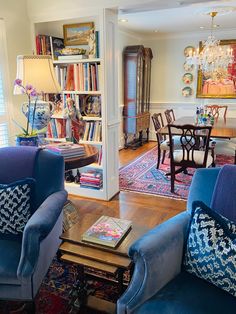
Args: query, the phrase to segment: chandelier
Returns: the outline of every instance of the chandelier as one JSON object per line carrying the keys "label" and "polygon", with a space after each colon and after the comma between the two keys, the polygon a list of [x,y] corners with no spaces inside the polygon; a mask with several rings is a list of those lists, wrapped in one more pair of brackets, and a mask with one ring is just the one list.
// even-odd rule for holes
{"label": "chandelier", "polygon": [[226,68],[233,63],[234,59],[233,54],[233,50],[230,46],[226,45],[220,45],[220,40],[217,40],[213,34],[214,22],[214,18],[217,14],[217,12],[211,12],[208,14],[212,17],[211,26],[211,32],[207,39],[208,40],[203,41],[201,49],[198,48],[194,53],[187,58],[187,64],[197,64],[202,72],[213,72],[219,69]]}

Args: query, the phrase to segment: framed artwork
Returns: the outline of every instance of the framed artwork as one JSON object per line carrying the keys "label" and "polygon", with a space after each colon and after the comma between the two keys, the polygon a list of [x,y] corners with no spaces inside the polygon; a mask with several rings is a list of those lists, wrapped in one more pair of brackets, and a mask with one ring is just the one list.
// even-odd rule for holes
{"label": "framed artwork", "polygon": [[94,95],[90,95],[84,97],[82,105],[82,115],[86,116],[95,117],[100,117],[101,115],[101,96]]}
{"label": "framed artwork", "polygon": [[[226,45],[233,50],[233,54],[234,62],[225,68],[219,68],[212,72],[205,72],[199,69],[198,71],[197,92],[197,98],[215,98],[230,99],[236,98],[236,40],[221,40],[219,45]],[[202,47],[200,42],[200,51]]]}
{"label": "framed artwork", "polygon": [[85,45],[89,45],[90,36],[94,31],[94,24],[93,22],[89,22],[87,23],[83,23],[71,24],[63,25],[64,41],[65,46]]}

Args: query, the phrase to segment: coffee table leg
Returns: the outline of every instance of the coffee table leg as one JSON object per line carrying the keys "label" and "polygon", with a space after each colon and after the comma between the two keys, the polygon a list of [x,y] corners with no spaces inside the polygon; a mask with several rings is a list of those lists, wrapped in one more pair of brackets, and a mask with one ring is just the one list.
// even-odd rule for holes
{"label": "coffee table leg", "polygon": [[78,312],[82,307],[86,305],[87,301],[87,297],[91,291],[88,290],[87,281],[86,283],[86,278],[84,270],[84,266],[79,265],[78,268],[78,272],[75,284],[74,284],[72,289],[70,292],[70,298],[71,298],[70,302],[71,308],[70,313],[78,313]]}
{"label": "coffee table leg", "polygon": [[119,269],[117,275],[118,285],[119,295],[121,295],[124,291],[125,290],[124,285],[124,271],[123,269]]}

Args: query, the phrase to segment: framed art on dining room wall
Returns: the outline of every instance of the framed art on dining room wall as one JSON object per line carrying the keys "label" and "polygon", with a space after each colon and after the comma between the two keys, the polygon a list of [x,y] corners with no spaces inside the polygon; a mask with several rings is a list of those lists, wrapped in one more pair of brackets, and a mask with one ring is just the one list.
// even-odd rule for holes
{"label": "framed art on dining room wall", "polygon": [[[227,67],[222,67],[218,68],[212,72],[205,72],[199,69],[198,71],[197,92],[197,98],[209,98],[230,99],[236,98],[236,40],[221,40],[220,45],[228,46],[227,48],[232,49],[233,63],[228,65]],[[201,52],[202,47],[201,41],[199,48]]]}

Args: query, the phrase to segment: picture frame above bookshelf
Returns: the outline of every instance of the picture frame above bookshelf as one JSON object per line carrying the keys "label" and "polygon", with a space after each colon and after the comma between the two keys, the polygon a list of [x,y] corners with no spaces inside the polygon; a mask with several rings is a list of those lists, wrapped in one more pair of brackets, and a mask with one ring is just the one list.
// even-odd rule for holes
{"label": "picture frame above bookshelf", "polygon": [[68,46],[87,45],[89,44],[89,41],[91,32],[94,32],[94,23],[92,22],[88,22],[84,23],[80,23],[70,24],[63,25],[63,30],[65,45]]}

